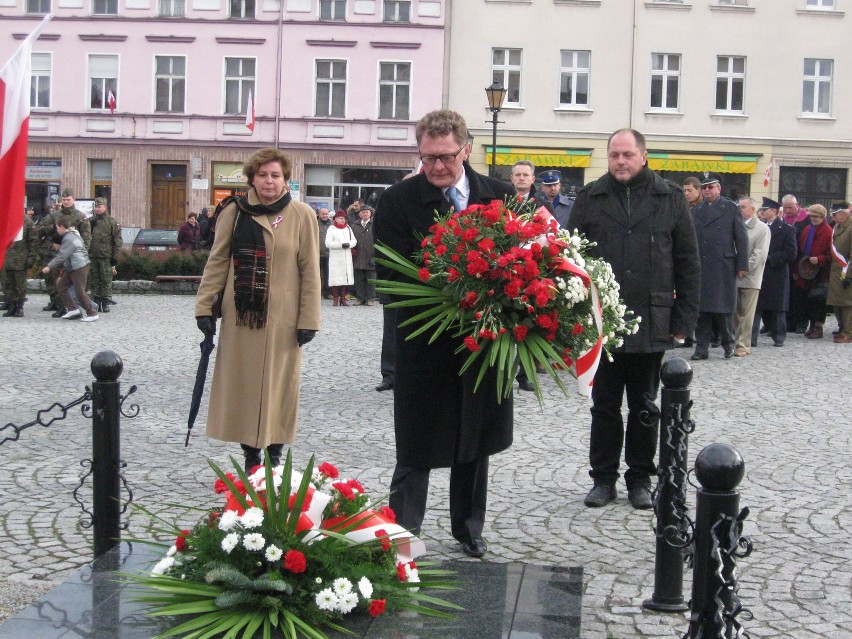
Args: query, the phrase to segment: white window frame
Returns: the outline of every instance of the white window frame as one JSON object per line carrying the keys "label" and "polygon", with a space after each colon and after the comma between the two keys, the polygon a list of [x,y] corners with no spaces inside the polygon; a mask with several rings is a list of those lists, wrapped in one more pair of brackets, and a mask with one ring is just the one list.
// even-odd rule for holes
{"label": "white window frame", "polygon": [[[253,101],[257,102],[257,67],[258,61],[256,57],[244,56],[226,56],[223,60],[223,113],[227,115],[245,115],[249,91],[251,91],[253,96]],[[228,110],[228,87],[234,85],[236,82],[237,90],[238,111]],[[228,60],[239,60],[239,75],[228,75]],[[250,74],[243,72],[244,63],[251,60],[254,64],[254,72]]]}
{"label": "white window frame", "polygon": [[[154,98],[153,111],[156,113],[186,113],[187,83],[187,55],[158,54],[154,56],[154,67],[153,71],[154,83]],[[158,109],[159,99],[159,87],[161,81],[166,81],[168,85],[168,108],[164,110]],[[179,109],[175,109],[173,105],[175,94],[175,81],[182,80],[183,84],[182,93],[183,108]],[[170,72],[161,74],[158,71],[158,62],[160,58],[165,58],[169,59]],[[181,75],[175,73],[171,70],[175,59],[182,59],[184,64],[183,74]]]}
{"label": "white window frame", "polygon": [[[383,120],[410,120],[411,113],[412,79],[413,63],[409,60],[379,60],[378,65],[378,119]],[[383,104],[382,97],[382,87],[391,87],[392,97],[390,101],[391,107],[391,115],[382,115],[382,108]],[[399,92],[404,89],[407,94],[407,112],[402,116],[397,113],[397,100]],[[383,80],[382,75],[382,69],[383,65],[394,65],[394,78],[391,80]],[[408,80],[398,80],[398,70],[401,65],[408,66]]]}
{"label": "white window frame", "polygon": [[[31,52],[31,63],[32,71],[30,89],[30,109],[49,109],[52,95],[52,52]],[[42,104],[38,103],[39,88],[43,88],[43,84],[47,84],[47,104]],[[46,61],[46,65],[36,61]]]}
{"label": "white window frame", "polygon": [[[651,111],[666,112],[679,112],[681,92],[680,88],[681,84],[682,58],[681,54],[653,52],[651,63],[651,82],[649,98],[649,106]],[[661,83],[660,104],[655,106],[653,102],[654,90],[653,92],[654,82],[658,77]],[[676,88],[677,97],[675,106],[668,106],[668,100],[672,87],[672,82]],[[654,68],[656,56],[662,56],[662,66],[658,69]],[[677,69],[673,69],[671,64],[672,60],[677,60]]]}
{"label": "white window frame", "polygon": [[[834,59],[805,58],[803,72],[802,116],[827,117],[831,116],[831,107],[833,87],[833,73]],[[827,85],[828,93],[825,104],[821,104],[821,88]],[[809,61],[814,63],[814,74],[807,74],[807,68]],[[806,101],[811,98],[813,110],[806,110]]]}
{"label": "white window frame", "polygon": [[159,17],[185,17],[185,0],[158,0]]}
{"label": "white window frame", "polygon": [[724,6],[749,6],[749,0],[718,0],[718,4]]}
{"label": "white window frame", "polygon": [[[118,0],[92,0],[92,15],[118,15]],[[105,4],[104,11],[98,11],[98,4]]]}
{"label": "white window frame", "polygon": [[[411,21],[411,0],[384,0],[383,5],[383,22],[408,23]],[[403,18],[400,17],[402,7],[407,8],[407,17]],[[392,9],[391,14],[389,18],[389,9]]]}
{"label": "white window frame", "polygon": [[[319,19],[325,21],[346,21],[347,5],[346,0],[320,0],[318,3],[318,11]],[[328,7],[330,17],[323,17],[323,11],[324,7]],[[342,6],[342,15],[340,15],[341,11]]]}
{"label": "white window frame", "polygon": [[[118,87],[119,81],[120,59],[118,54],[88,54],[87,63],[87,83],[88,89],[86,103],[86,109],[104,111],[109,109],[108,99],[109,91],[113,92],[117,104],[119,100],[119,92]],[[99,81],[101,93],[101,106],[92,106],[92,91],[95,81]],[[114,71],[105,68],[110,62],[109,58],[114,60]],[[99,69],[93,69],[93,64],[97,60]],[[112,71],[112,75],[107,75],[108,71]],[[93,75],[100,72],[100,75]]]}
{"label": "white window frame", "polygon": [[806,9],[815,10],[825,10],[832,11],[836,9],[835,0],[806,0]]}
{"label": "white window frame", "polygon": [[[740,114],[744,113],[745,97],[745,88],[746,68],[747,60],[745,56],[717,55],[716,77],[715,106],[717,113],[727,113]],[[734,87],[738,82],[741,86],[741,99],[742,103],[739,108],[733,108],[732,104],[734,91]],[[725,100],[725,106],[720,108],[718,104],[720,83],[724,82]],[[742,60],[742,72],[734,71],[735,60]],[[724,60],[726,61],[726,69],[722,71],[719,70],[719,63]]]}
{"label": "white window frame", "polygon": [[[257,4],[255,0],[228,0],[229,17],[232,19],[247,20],[254,19],[256,15]],[[237,11],[234,10],[236,5]]]}
{"label": "white window frame", "polygon": [[[348,85],[348,72],[349,68],[347,59],[333,58],[316,58],[314,61],[314,113],[315,117],[339,118],[344,118],[347,111]],[[339,114],[334,113],[334,97],[335,93],[334,89],[341,85],[343,86],[343,113]],[[319,92],[320,84],[328,84],[329,86],[327,101],[325,108],[326,113],[320,114],[320,105]],[[330,63],[329,69],[330,73],[330,77],[319,77],[319,67],[320,63]],[[343,79],[333,77],[336,63],[343,64],[344,74]]]}
{"label": "white window frame", "polygon": [[[523,76],[522,72],[523,62],[523,48],[493,47],[492,52],[492,82],[497,81],[507,90],[504,106],[522,106],[521,98],[523,86]],[[518,63],[512,63],[512,52],[518,52]],[[503,58],[503,62],[496,62],[499,51]]]}
{"label": "white window frame", "polygon": [[[48,15],[51,11],[51,0],[25,0],[26,10],[26,15]],[[33,10],[36,4],[40,5],[37,10]],[[48,8],[43,9],[42,5],[46,4]]]}
{"label": "white window frame", "polygon": [[[567,49],[560,51],[559,99],[559,107],[589,108],[590,89],[591,77],[591,50]],[[563,79],[567,76],[571,76],[571,95],[568,102],[563,101],[562,96]],[[579,102],[577,99],[578,85],[578,79],[585,76],[586,88],[586,102]],[[580,54],[586,54],[588,61],[588,66],[580,66],[578,61]],[[571,64],[566,67],[563,63],[566,54],[571,54]]]}

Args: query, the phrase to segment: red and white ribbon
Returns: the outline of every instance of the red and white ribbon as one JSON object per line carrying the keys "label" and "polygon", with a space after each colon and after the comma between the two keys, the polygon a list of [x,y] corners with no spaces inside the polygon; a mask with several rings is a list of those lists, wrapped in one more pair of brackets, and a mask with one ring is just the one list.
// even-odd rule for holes
{"label": "red and white ribbon", "polygon": [[592,298],[592,313],[597,333],[597,339],[591,347],[583,352],[575,361],[575,369],[579,393],[586,397],[590,396],[596,372],[598,368],[602,352],[603,338],[603,326],[602,309],[597,289],[593,281],[589,278],[590,293]]}
{"label": "red and white ribbon", "polygon": [[838,250],[834,242],[834,236],[837,226],[832,228],[832,242],[831,247],[834,260],[842,269],[842,274],[841,279],[845,279],[847,274],[849,264],[848,263],[848,259],[843,256]]}

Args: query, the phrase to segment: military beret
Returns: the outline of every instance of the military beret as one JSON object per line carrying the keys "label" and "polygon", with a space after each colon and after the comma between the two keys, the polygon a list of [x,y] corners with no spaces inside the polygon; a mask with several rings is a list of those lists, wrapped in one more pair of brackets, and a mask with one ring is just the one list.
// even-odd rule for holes
{"label": "military beret", "polygon": [[541,173],[540,175],[541,183],[547,185],[557,184],[557,183],[561,182],[561,175],[560,171],[556,170],[549,170]]}

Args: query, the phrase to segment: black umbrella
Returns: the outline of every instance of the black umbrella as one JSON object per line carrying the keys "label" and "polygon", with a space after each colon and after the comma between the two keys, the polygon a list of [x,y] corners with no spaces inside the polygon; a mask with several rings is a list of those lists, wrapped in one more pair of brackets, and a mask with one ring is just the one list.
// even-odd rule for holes
{"label": "black umbrella", "polygon": [[197,370],[195,384],[193,389],[188,420],[188,431],[186,436],[185,447],[188,446],[190,435],[200,406],[205,384],[210,355],[215,347],[212,334],[205,334],[205,338],[200,344],[201,355]]}

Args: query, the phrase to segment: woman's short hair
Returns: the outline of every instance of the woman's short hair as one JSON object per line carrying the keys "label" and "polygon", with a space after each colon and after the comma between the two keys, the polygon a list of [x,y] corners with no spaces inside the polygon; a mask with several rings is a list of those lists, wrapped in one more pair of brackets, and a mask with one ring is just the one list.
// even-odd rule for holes
{"label": "woman's short hair", "polygon": [[812,204],[807,209],[810,214],[815,214],[820,216],[824,219],[827,215],[827,210],[823,205],[819,204]]}
{"label": "woman's short hair", "polygon": [[243,172],[246,177],[249,184],[251,185],[256,173],[262,165],[271,162],[278,162],[281,167],[284,179],[288,181],[291,175],[292,165],[291,161],[288,155],[276,148],[269,147],[258,150],[251,156],[246,161],[243,167]]}
{"label": "woman's short hair", "polygon": [[196,218],[197,220],[198,215],[194,212],[189,212],[187,216],[187,220],[191,219],[192,218]]}

